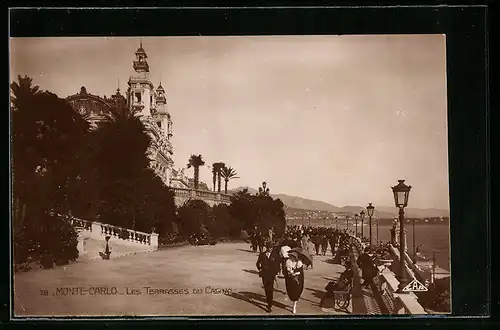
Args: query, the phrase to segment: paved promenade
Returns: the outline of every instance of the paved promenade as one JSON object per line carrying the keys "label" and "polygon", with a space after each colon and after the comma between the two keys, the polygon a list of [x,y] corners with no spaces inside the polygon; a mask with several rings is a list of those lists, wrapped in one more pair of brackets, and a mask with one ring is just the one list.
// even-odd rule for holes
{"label": "paved promenade", "polygon": [[[245,243],[227,243],[214,246],[186,246],[154,252],[132,255],[110,260],[81,260],[67,266],[46,270],[40,269],[15,274],[15,287],[14,308],[16,316],[102,316],[109,315],[172,316],[205,315],[270,315],[265,310],[265,295],[255,267],[257,255],[249,250],[249,245]],[[334,310],[331,301],[327,300],[323,309],[318,306],[324,292],[324,288],[330,279],[338,278],[345,267],[331,263],[331,255],[329,250],[327,256],[315,257],[314,269],[305,271],[305,282],[303,295],[299,302],[297,315],[327,315],[332,314],[345,315],[346,313]],[[283,278],[279,278],[275,286],[274,306],[271,315],[291,315],[291,304],[285,293],[285,286]]]}

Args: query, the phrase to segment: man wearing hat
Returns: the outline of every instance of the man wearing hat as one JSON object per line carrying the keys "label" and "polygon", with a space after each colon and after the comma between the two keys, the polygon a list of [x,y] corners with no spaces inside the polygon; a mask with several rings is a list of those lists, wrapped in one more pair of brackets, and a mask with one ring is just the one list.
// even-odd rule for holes
{"label": "man wearing hat", "polygon": [[272,253],[273,247],[273,242],[267,241],[265,245],[266,249],[265,251],[260,253],[257,261],[256,266],[259,271],[259,276],[261,277],[265,292],[267,305],[267,311],[271,312],[272,307],[273,303],[273,294],[275,277],[279,271],[280,264],[279,255],[276,257],[276,253]]}

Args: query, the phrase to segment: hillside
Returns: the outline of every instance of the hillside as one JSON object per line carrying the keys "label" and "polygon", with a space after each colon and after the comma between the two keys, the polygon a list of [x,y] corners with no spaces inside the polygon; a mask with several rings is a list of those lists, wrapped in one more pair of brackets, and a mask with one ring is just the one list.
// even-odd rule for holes
{"label": "hillside", "polygon": [[[322,201],[313,200],[300,197],[283,194],[270,194],[274,198],[278,198],[282,201],[284,205],[290,208],[315,211],[323,211],[335,213],[346,213],[353,214],[361,212],[363,209],[366,213],[366,208],[361,206],[348,206],[338,207]],[[415,208],[405,208],[405,216],[409,218],[445,217],[449,217],[449,210],[444,210],[431,208],[427,209]],[[381,218],[393,218],[398,216],[398,211],[395,207],[381,206],[375,206],[375,216]],[[258,192],[255,189],[246,187],[239,187],[235,189],[228,191],[229,195],[237,191],[247,188],[252,195]]]}

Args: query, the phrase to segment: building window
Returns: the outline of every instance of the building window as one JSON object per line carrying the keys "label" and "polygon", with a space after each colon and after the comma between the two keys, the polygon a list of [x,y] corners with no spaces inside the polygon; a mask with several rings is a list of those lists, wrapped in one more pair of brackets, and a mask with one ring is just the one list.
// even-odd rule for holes
{"label": "building window", "polygon": [[141,94],[140,92],[136,92],[135,95],[135,103],[141,103]]}

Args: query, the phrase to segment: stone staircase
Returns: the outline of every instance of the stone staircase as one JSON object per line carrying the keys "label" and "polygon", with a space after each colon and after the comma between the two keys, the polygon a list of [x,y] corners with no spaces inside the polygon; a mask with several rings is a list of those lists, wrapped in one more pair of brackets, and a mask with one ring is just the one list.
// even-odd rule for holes
{"label": "stone staircase", "polygon": [[[99,240],[89,237],[91,238],[84,238],[83,243],[83,248],[80,252],[79,258],[89,260],[101,259],[99,252],[103,252],[105,247],[105,240]],[[124,245],[118,240],[113,240],[111,238],[109,244],[111,252],[110,259],[114,259],[120,257],[133,254],[147,252],[151,251],[150,249],[143,246],[134,246]]]}
{"label": "stone staircase", "polygon": [[111,252],[110,258],[112,259],[123,256],[137,253],[154,251],[158,250],[158,234],[154,233],[146,233],[110,225],[97,222],[93,222],[75,218],[71,218],[70,221],[78,233],[78,242],[79,258],[88,260],[101,259],[100,252],[104,252],[106,242],[105,238],[109,236],[109,245]]}

